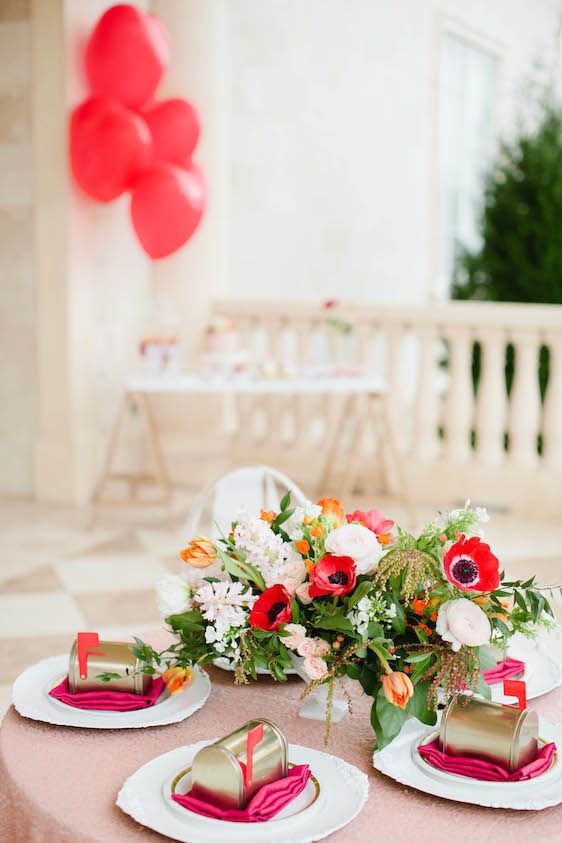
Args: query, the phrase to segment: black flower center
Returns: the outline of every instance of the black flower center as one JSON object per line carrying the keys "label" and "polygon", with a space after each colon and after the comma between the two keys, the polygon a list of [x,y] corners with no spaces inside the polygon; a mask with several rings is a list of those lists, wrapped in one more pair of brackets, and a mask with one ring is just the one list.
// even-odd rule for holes
{"label": "black flower center", "polygon": [[285,607],[285,602],[280,601],[273,604],[267,613],[269,619],[271,623],[274,623],[280,613]]}
{"label": "black flower center", "polygon": [[345,572],[341,571],[337,571],[329,576],[328,579],[330,583],[338,585],[348,585],[348,576]]}
{"label": "black flower center", "polygon": [[464,585],[476,582],[479,574],[477,565],[473,559],[461,557],[453,565],[451,569],[452,575],[457,582]]}

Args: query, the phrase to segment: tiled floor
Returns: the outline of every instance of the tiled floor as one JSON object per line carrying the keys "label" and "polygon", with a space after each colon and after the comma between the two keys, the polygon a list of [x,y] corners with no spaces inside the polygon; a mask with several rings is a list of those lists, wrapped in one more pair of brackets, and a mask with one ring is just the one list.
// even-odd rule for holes
{"label": "tiled floor", "polygon": [[[48,655],[67,651],[77,629],[94,629],[103,636],[117,638],[137,632],[144,632],[160,624],[152,586],[159,575],[168,570],[178,570],[181,565],[176,553],[186,539],[182,530],[189,501],[186,497],[178,500],[172,520],[144,508],[136,512],[115,510],[101,515],[95,528],[87,527],[87,512],[20,502],[0,501],[0,713],[9,705],[11,683],[23,668]],[[511,574],[526,576],[536,571],[544,585],[562,581],[562,525],[539,525],[492,513],[488,534],[489,540]],[[400,509],[389,502],[382,508],[400,521]],[[431,508],[424,508],[417,514],[421,522],[433,516]],[[358,498],[349,504],[361,506],[367,502]]]}

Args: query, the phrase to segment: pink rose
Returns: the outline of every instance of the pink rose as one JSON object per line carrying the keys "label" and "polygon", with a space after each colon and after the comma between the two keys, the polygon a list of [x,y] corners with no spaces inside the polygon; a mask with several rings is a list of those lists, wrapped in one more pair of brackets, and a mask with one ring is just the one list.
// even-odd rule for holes
{"label": "pink rose", "polygon": [[304,670],[311,680],[322,680],[326,678],[328,674],[328,669],[325,661],[320,656],[313,656],[305,658],[303,665]]}
{"label": "pink rose", "polygon": [[290,633],[290,636],[282,636],[282,644],[290,649],[296,649],[306,636],[306,630],[303,625],[290,623],[284,627],[284,631]]}
{"label": "pink rose", "polygon": [[311,657],[317,655],[318,653],[317,643],[316,640],[308,637],[305,637],[298,643],[297,648],[297,652],[300,656],[305,657]]}
{"label": "pink rose", "polygon": [[306,605],[310,604],[313,598],[309,595],[309,589],[310,583],[303,583],[296,588],[295,593],[300,602]]}
{"label": "pink rose", "polygon": [[296,592],[297,587],[300,583],[300,580],[295,579],[291,577],[286,577],[284,578],[280,578],[278,581],[289,593],[292,597]]}
{"label": "pink rose", "polygon": [[395,522],[389,519],[386,519],[381,511],[377,509],[362,511],[357,509],[352,513],[346,516],[348,523],[354,522],[358,522],[362,524],[378,536],[382,534],[390,534]]}

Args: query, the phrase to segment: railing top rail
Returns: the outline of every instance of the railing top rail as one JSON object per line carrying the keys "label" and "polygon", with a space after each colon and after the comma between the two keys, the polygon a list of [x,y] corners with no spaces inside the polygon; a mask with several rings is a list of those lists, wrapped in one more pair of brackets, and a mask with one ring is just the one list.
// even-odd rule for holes
{"label": "railing top rail", "polygon": [[459,301],[420,305],[375,305],[338,302],[338,307],[330,310],[324,308],[322,303],[276,300],[218,299],[213,304],[213,311],[232,318],[273,319],[295,323],[301,321],[316,321],[321,322],[331,315],[348,319],[357,324],[394,324],[402,326],[426,324],[443,328],[447,326],[456,325],[475,329],[486,327],[562,333],[562,305],[493,302]]}

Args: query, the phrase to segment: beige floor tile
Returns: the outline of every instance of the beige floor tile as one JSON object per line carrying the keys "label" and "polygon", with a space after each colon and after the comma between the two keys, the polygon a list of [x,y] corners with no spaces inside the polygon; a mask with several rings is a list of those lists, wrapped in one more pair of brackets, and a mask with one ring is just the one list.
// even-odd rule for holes
{"label": "beige floor tile", "polygon": [[75,594],[82,594],[96,592],[114,592],[133,591],[145,588],[153,588],[156,581],[168,569],[152,555],[138,553],[133,555],[118,554],[112,555],[99,555],[86,556],[79,559],[60,563],[55,566],[65,589]]}
{"label": "beige floor tile", "polygon": [[2,679],[12,681],[26,668],[48,657],[69,652],[77,630],[76,628],[62,635],[48,635],[35,638],[17,638],[8,642],[3,642],[1,663]]}
{"label": "beige floor tile", "polygon": [[0,638],[4,639],[41,637],[50,635],[63,634],[70,631],[75,631],[83,627],[84,619],[72,596],[62,592],[60,593],[45,593],[41,594],[33,593],[18,595],[0,595]]}
{"label": "beige floor tile", "polygon": [[13,594],[33,592],[44,592],[63,591],[63,586],[61,581],[52,565],[46,565],[25,574],[6,581],[2,584],[1,591],[5,594]]}
{"label": "beige floor tile", "polygon": [[157,622],[159,619],[154,590],[151,590],[89,594],[79,594],[74,597],[82,612],[89,628],[97,631],[101,626],[118,624],[123,625],[131,624],[131,632],[135,633],[145,625]]}

